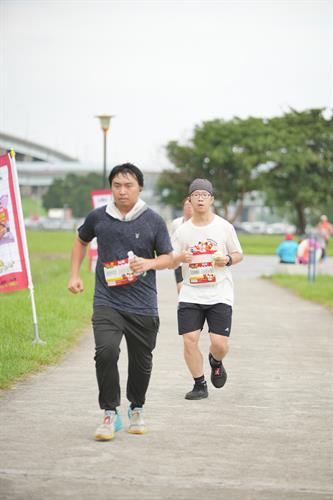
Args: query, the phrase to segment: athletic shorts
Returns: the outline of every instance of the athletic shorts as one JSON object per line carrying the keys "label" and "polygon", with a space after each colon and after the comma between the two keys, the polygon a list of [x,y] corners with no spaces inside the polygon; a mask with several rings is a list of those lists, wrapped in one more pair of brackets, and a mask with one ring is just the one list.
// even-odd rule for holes
{"label": "athletic shorts", "polygon": [[199,330],[202,330],[205,322],[207,319],[208,331],[212,333],[229,337],[231,331],[232,313],[232,308],[229,304],[220,303],[208,305],[184,302],[180,302],[178,305],[178,330],[180,335]]}
{"label": "athletic shorts", "polygon": [[177,268],[176,268],[174,272],[175,274],[176,283],[182,283],[183,281],[182,271],[182,267],[180,266]]}

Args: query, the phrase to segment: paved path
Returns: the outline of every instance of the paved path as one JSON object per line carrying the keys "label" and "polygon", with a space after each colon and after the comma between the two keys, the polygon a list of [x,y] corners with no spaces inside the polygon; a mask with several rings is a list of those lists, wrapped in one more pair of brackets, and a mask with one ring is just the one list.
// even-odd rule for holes
{"label": "paved path", "polygon": [[[3,394],[0,403],[0,500],[108,499],[119,500],[188,500],[198,498],[213,500],[321,500],[333,498],[332,374],[333,346],[333,315],[324,308],[302,300],[264,280],[253,277],[253,261],[247,259],[236,272],[236,301],[230,353],[225,363],[230,379],[221,391],[210,386],[209,399],[200,401],[185,401],[183,395],[192,385],[182,357],[182,344],[176,333],[175,301],[176,297],[172,272],[164,271],[159,273],[161,328],[146,409],[149,432],[146,436],[131,436],[124,430],[118,433],[114,442],[96,443],[91,436],[102,415],[96,404],[97,394],[92,356],[93,344],[90,328],[77,346],[60,364],[28,379]],[[125,395],[126,355],[123,351],[121,362],[122,386]],[[123,398],[122,412],[126,424],[127,401]],[[202,349],[208,350],[207,334],[202,337]],[[205,375],[209,376],[208,359]]]}
{"label": "paved path", "polygon": [[[235,278],[247,276],[252,278],[267,275],[271,275],[276,273],[302,274],[307,275],[308,271],[308,265],[280,265],[276,256],[247,256],[245,261],[240,265],[234,267],[233,274]],[[324,262],[316,265],[316,274],[324,274],[333,275],[333,257],[327,257]]]}

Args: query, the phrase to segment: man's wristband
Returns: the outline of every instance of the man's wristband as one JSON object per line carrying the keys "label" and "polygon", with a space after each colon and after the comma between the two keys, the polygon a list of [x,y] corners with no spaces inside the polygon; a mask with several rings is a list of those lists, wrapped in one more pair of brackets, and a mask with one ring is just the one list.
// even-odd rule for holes
{"label": "man's wristband", "polygon": [[231,266],[233,262],[232,257],[228,254],[226,255],[229,259],[228,263],[226,265],[227,267]]}

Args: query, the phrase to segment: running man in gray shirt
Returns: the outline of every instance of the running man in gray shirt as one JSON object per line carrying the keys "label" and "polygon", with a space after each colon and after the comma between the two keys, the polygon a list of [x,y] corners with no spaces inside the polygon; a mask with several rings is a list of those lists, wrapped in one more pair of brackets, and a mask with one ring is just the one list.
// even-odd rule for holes
{"label": "running man in gray shirt", "polygon": [[134,434],[145,434],[146,428],[143,417],[143,407],[152,369],[152,352],[155,346],[159,324],[155,270],[170,268],[172,260],[172,248],[165,222],[139,198],[144,182],[142,171],[134,165],[127,163],[113,168],[109,177],[113,197],[108,205],[91,211],[78,231],[78,237],[74,242],[71,261],[71,274],[68,286],[69,291],[73,293],[83,292],[84,287],[79,272],[89,242],[96,236],[98,245],[93,314],[92,320],[95,340],[95,356],[96,372],[99,389],[99,405],[105,411],[103,423],[99,425],[95,433],[95,439],[105,441],[112,439],[117,431],[123,427],[117,408],[120,404],[119,374],[117,365],[120,351],[120,343],[124,334],[127,343],[128,361],[127,397],[130,402],[128,413],[130,423],[128,431]]}

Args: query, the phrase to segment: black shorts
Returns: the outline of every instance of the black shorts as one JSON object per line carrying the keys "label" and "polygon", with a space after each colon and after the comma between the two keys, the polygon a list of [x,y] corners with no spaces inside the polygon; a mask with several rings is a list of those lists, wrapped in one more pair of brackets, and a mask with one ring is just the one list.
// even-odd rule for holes
{"label": "black shorts", "polygon": [[229,337],[231,330],[232,312],[232,308],[229,304],[219,303],[211,305],[198,304],[194,303],[180,302],[178,306],[178,327],[179,335],[199,330],[202,330],[206,319],[207,321],[209,332]]}
{"label": "black shorts", "polygon": [[180,266],[177,268],[176,268],[174,272],[175,274],[176,283],[182,283],[183,281],[182,271],[182,267]]}

